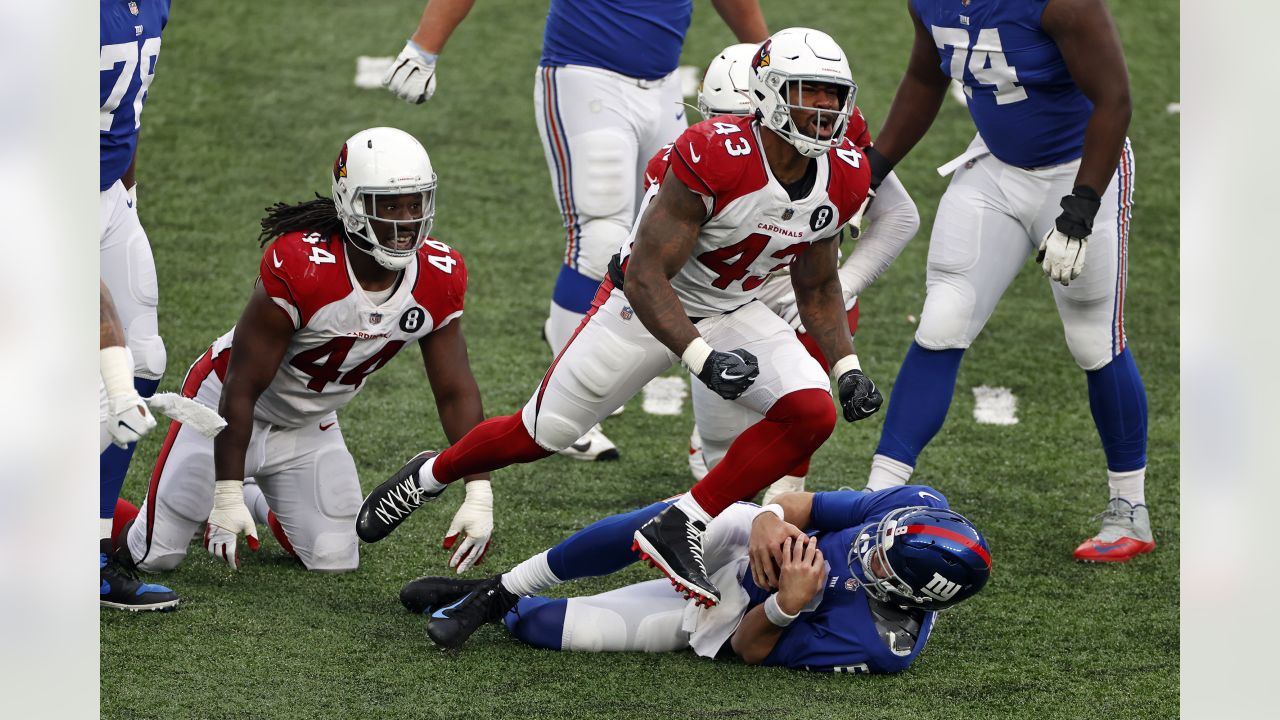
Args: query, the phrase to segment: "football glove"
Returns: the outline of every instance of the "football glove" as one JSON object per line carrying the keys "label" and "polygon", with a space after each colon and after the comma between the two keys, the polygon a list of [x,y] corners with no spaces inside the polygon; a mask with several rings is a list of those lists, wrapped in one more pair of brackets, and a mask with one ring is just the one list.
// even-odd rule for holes
{"label": "football glove", "polygon": [[844,418],[847,422],[852,422],[869,417],[877,412],[883,404],[883,397],[876,387],[874,382],[859,369],[852,369],[842,374],[838,381],[838,391]]}
{"label": "football glove", "polygon": [[239,569],[240,565],[237,550],[238,535],[243,532],[250,549],[256,552],[259,547],[255,522],[244,501],[243,484],[242,480],[218,480],[215,485],[214,506],[207,523],[204,539],[205,548],[215,557],[224,561],[233,569]]}
{"label": "football glove", "polygon": [[[447,565],[460,574],[481,562],[487,552],[493,530],[493,501],[490,480],[473,480],[465,483],[466,498],[455,514],[443,540],[443,549],[455,549]],[[462,542],[458,543],[459,535],[463,536]]]}
{"label": "football glove", "polygon": [[1063,211],[1055,221],[1055,227],[1049,230],[1039,247],[1036,260],[1050,279],[1065,286],[1080,275],[1084,266],[1088,237],[1091,233],[1094,219],[1100,207],[1100,198],[1096,192],[1087,186],[1077,186],[1070,195],[1064,196],[1060,203]]}
{"label": "football glove", "polygon": [[410,40],[388,69],[382,80],[382,85],[408,103],[420,104],[431,98],[436,88],[436,67],[437,55],[426,51]]}
{"label": "football glove", "polygon": [[697,376],[705,385],[722,398],[732,400],[742,395],[751,385],[759,374],[759,366],[757,358],[751,353],[743,349],[736,349],[728,352],[711,351]]}
{"label": "football glove", "polygon": [[156,421],[144,400],[135,392],[108,398],[108,407],[107,428],[113,444],[122,448],[127,448],[129,444],[136,442],[143,436],[156,427]]}

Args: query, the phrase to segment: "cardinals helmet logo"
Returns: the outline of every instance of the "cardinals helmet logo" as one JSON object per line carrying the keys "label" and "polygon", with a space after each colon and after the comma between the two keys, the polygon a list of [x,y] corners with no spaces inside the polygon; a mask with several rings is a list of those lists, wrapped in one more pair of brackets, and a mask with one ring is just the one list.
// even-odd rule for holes
{"label": "cardinals helmet logo", "polygon": [[334,180],[347,177],[347,155],[348,151],[347,146],[345,142],[340,152],[335,161],[333,171]]}
{"label": "cardinals helmet logo", "polygon": [[771,39],[766,39],[761,45],[752,61],[752,68],[756,70],[770,65],[770,53]]}

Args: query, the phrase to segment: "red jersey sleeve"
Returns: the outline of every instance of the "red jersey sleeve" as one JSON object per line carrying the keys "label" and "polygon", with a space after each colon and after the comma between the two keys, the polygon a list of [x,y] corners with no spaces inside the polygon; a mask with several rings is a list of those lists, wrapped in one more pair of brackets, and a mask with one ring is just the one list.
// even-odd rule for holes
{"label": "red jersey sleeve", "polygon": [[317,233],[294,232],[278,237],[265,251],[259,268],[259,281],[269,297],[289,315],[296,329],[301,328],[319,308],[347,296],[352,290],[345,268],[345,247],[340,235],[324,237]]}
{"label": "red jersey sleeve", "polygon": [[826,157],[829,164],[827,195],[836,206],[840,222],[834,225],[837,230],[845,224],[861,206],[868,194],[870,183],[870,164],[862,152],[847,135],[841,146],[827,153]]}
{"label": "red jersey sleeve", "polygon": [[849,125],[846,133],[846,137],[851,139],[854,146],[863,150],[873,144],[872,138],[865,118],[859,109],[855,106],[849,120]]}
{"label": "red jersey sleeve", "polygon": [[433,331],[443,327],[463,314],[464,300],[468,284],[468,271],[462,256],[457,250],[431,237],[418,252],[418,273],[413,292],[415,300],[429,313],[433,323]]}
{"label": "red jersey sleeve", "polygon": [[715,215],[732,201],[766,186],[768,179],[764,166],[765,158],[756,138],[752,117],[739,118],[730,123],[722,117],[701,122],[686,129],[673,145],[670,162],[671,169],[678,179],[696,193],[709,197],[713,202],[711,216]]}
{"label": "red jersey sleeve", "polygon": [[646,166],[643,188],[647,192],[653,185],[660,184],[666,174],[671,162],[671,152],[673,145],[669,144],[659,150],[648,162]]}

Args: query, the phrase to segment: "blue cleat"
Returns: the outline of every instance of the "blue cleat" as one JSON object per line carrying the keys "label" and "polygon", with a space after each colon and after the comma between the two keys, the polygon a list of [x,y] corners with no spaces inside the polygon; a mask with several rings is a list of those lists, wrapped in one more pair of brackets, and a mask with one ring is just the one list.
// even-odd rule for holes
{"label": "blue cleat", "polygon": [[163,611],[175,609],[179,602],[178,594],[165,586],[141,582],[129,571],[107,555],[100,552],[100,607],[134,611]]}

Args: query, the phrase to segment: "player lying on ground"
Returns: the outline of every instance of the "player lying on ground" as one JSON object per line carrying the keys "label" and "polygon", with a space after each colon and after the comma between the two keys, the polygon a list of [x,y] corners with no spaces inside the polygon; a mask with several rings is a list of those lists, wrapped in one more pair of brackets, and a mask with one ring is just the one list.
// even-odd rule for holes
{"label": "player lying on ground", "polygon": [[[847,227],[856,243],[838,271],[851,337],[856,333],[859,314],[858,297],[895,259],[919,228],[917,208],[895,173],[889,173],[882,182],[873,203],[864,203],[865,211],[854,215]],[[761,419],[761,415],[739,404],[722,399],[694,377],[690,377],[695,425],[690,437],[689,464],[695,480],[700,480],[723,456],[734,439]],[[728,46],[710,62],[698,93],[698,107],[704,119],[720,116],[746,117],[753,111],[747,94],[752,61],[759,44],[743,44]],[[762,285],[759,299],[771,310],[790,323],[809,352],[827,371],[830,367],[811,335],[804,330],[788,271],[779,270]],[[810,459],[806,458],[765,490],[764,504],[780,493],[803,490]],[[670,144],[650,159],[645,176],[646,190],[666,176],[671,161]],[[863,151],[872,143],[865,119],[855,105],[846,135]]]}
{"label": "player lying on ground", "polygon": [[487,420],[443,453],[423,452],[367,497],[356,522],[361,538],[372,543],[391,533],[406,516],[460,477],[546,457],[571,443],[678,360],[721,397],[740,402],[764,418],[738,437],[721,462],[691,491],[636,533],[637,547],[678,585],[713,605],[720,598],[702,563],[702,534],[710,520],[738,500],[754,496],[816,450],[835,428],[830,378],[800,343],[791,327],[758,300],[759,289],[772,273],[790,266],[801,320],[826,357],[832,358],[845,420],[852,421],[872,415],[883,401],[873,382],[861,372],[848,330],[837,267],[836,238],[868,194],[869,174],[863,154],[846,136],[856,90],[843,51],[827,34],[795,27],[775,34],[753,58],[752,99],[758,117],[703,121],[678,137],[667,178],[649,191],[631,236],[621,247],[585,321],[553,363],[521,412]]}
{"label": "player lying on ground", "polygon": [[[457,440],[483,418],[480,395],[470,369],[460,321],[468,275],[459,253],[429,236],[435,207],[436,177],[426,152],[414,137],[393,128],[373,128],[354,135],[343,147],[333,166],[333,198],[272,207],[263,221],[262,243],[271,242],[262,258],[259,279],[236,327],[220,338],[191,366],[181,392],[220,409],[229,425],[213,442],[174,422],[158,458],[143,508],[128,533],[128,551],[139,568],[150,571],[173,569],[184,558],[192,536],[207,519],[206,548],[238,568],[237,535],[245,532],[251,548],[257,547],[256,528],[241,491],[244,476],[253,475],[275,515],[286,545],[309,570],[348,571],[359,566],[355,519],[362,495],[353,458],[347,450],[336,413],[358,393],[366,377],[389,362],[408,342],[418,342],[446,436]],[[468,483],[468,506],[489,504],[488,476],[478,475]],[[471,526],[476,560],[483,551],[483,527]]]}
{"label": "player lying on ground", "polygon": [[943,426],[965,350],[976,340],[1003,293],[1033,253],[1049,278],[1068,349],[1086,376],[1088,402],[1105,455],[1110,493],[1099,533],[1074,549],[1077,560],[1121,562],[1155,549],[1145,498],[1147,401],[1142,379],[1127,344],[1125,320],[1129,223],[1133,202],[1134,158],[1126,133],[1131,113],[1128,77],[1119,36],[1103,0],[1056,0],[958,5],[950,0],[910,0],[909,9],[916,33],[907,69],[874,149],[868,152],[876,182],[926,134],[953,79],[962,83],[978,133],[965,153],[943,168],[955,173],[939,205],[931,236],[926,279],[926,299],[915,336],[898,375],[866,487],[876,489],[908,482],[922,450]]}
{"label": "player lying on ground", "polygon": [[479,581],[427,576],[406,584],[400,598],[410,610],[428,614],[427,635],[441,647],[458,648],[484,623],[502,620],[515,637],[531,645],[559,650],[662,652],[690,648],[706,658],[734,653],[748,663],[830,672],[896,672],[908,668],[925,645],[937,611],[951,607],[981,591],[990,574],[991,561],[984,538],[969,521],[951,510],[940,492],[925,486],[910,486],[872,493],[848,491],[780,494],[775,505],[734,504],[710,523],[704,541],[707,565],[722,593],[721,603],[711,609],[671,594],[662,579],[642,582],[593,596],[552,599],[535,596],[564,581],[616,572],[636,560],[629,549],[632,533],[672,501],[603,519],[503,574]]}

